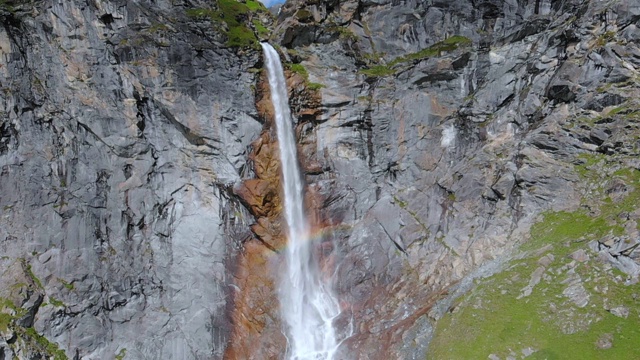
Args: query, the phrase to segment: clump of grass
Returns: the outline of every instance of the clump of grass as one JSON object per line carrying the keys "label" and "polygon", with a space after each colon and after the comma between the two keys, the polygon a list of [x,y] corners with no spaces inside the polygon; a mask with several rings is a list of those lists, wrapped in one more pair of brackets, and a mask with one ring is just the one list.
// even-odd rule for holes
{"label": "clump of grass", "polygon": [[246,2],[246,6],[253,12],[268,12],[268,10],[260,1],[252,0],[247,0]]}
{"label": "clump of grass", "polygon": [[39,278],[36,277],[32,270],[31,264],[27,264],[29,265],[26,265],[26,270],[29,276],[40,289],[44,289],[42,283]]}
{"label": "clump of grass", "polygon": [[616,35],[616,31],[606,31],[604,34],[600,35],[596,41],[596,45],[600,47],[601,47],[614,40]]}
{"label": "clump of grass", "polygon": [[0,0],[0,10],[8,12],[12,14],[16,11],[15,5],[19,5],[18,1],[12,0]]}
{"label": "clump of grass", "polygon": [[191,9],[187,9],[185,14],[189,17],[195,18],[202,17],[207,17],[214,18],[218,17],[218,12],[214,10],[210,9],[200,8],[195,8]]}
{"label": "clump of grass", "polygon": [[309,82],[307,85],[307,87],[308,89],[316,91],[322,88],[323,88],[327,87],[323,84],[319,83]]}
{"label": "clump of grass", "polygon": [[358,71],[361,73],[370,77],[382,77],[392,75],[396,73],[394,66],[411,61],[420,60],[430,57],[437,56],[444,52],[448,52],[453,51],[461,47],[471,45],[471,40],[462,36],[453,36],[417,52],[398,57],[385,65],[380,64]]}
{"label": "clump of grass", "polygon": [[53,306],[60,307],[65,307],[65,304],[61,301],[53,297],[49,296],[49,301]]}
{"label": "clump of grass", "polygon": [[119,351],[119,352],[115,357],[116,360],[123,360],[125,357],[128,349],[124,348]]}
{"label": "clump of grass", "polygon": [[259,38],[263,39],[267,39],[269,36],[270,32],[259,20],[255,19],[252,22],[256,31],[257,31],[258,35]]}
{"label": "clump of grass", "polygon": [[295,17],[301,22],[308,22],[313,19],[313,16],[311,12],[305,9],[300,9],[295,13]]}
{"label": "clump of grass", "polygon": [[306,69],[302,64],[290,63],[286,65],[289,70],[295,73],[300,75],[306,79],[308,79],[308,73]]}
{"label": "clump of grass", "polygon": [[330,32],[334,33],[338,33],[339,38],[347,40],[352,40],[354,41],[358,39],[357,35],[351,30],[348,28],[342,26],[334,25],[336,26],[331,26],[327,28],[327,31]]}
{"label": "clump of grass", "polygon": [[309,74],[305,67],[301,64],[297,63],[285,63],[286,68],[295,73],[303,77],[305,81],[306,88],[310,90],[315,91],[325,87],[325,85],[320,83],[309,82]]}
{"label": "clump of grass", "polygon": [[20,331],[22,337],[24,337],[24,340],[31,342],[32,346],[36,347],[40,352],[47,354],[49,359],[58,360],[68,360],[68,358],[63,350],[60,349],[58,345],[50,341],[46,338],[36,332],[34,328],[30,327]]}
{"label": "clump of grass", "polygon": [[438,56],[444,52],[451,52],[461,47],[466,46],[471,44],[471,40],[463,36],[456,35],[436,43],[429,47],[420,51],[402,56],[395,59],[390,63],[390,66],[405,62],[416,60],[421,60],[429,57]]}
{"label": "clump of grass", "polygon": [[64,279],[58,278],[58,282],[59,280],[67,290],[74,290],[75,287],[74,284],[66,281]]}

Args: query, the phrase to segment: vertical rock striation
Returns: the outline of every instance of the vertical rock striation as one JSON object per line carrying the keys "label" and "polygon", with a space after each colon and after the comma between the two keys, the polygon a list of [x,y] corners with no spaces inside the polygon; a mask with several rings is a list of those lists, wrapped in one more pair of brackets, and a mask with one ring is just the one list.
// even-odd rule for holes
{"label": "vertical rock striation", "polygon": [[[19,345],[40,341],[58,345],[69,358],[98,359],[128,358],[143,359],[220,359],[225,349],[230,329],[225,310],[233,293],[231,267],[253,217],[229,190],[247,173],[247,147],[261,132],[252,89],[256,76],[248,70],[259,61],[259,52],[229,48],[209,20],[190,16],[186,9],[207,5],[178,1],[18,1],[2,3],[0,38],[0,204],[0,252],[2,256],[2,316],[11,320],[0,346],[8,357],[30,358]],[[26,275],[13,271],[16,263],[26,265],[38,286],[20,280]],[[24,283],[25,291],[7,290]],[[19,318],[25,312],[30,314],[29,321]]]}

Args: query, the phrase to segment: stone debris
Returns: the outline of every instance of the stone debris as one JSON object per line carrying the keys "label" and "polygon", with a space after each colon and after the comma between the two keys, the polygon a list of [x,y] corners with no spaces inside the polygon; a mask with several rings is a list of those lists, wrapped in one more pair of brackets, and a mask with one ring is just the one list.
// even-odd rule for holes
{"label": "stone debris", "polygon": [[539,283],[544,272],[545,271],[545,267],[540,266],[532,273],[531,278],[528,285],[521,290],[521,294],[516,298],[519,299],[529,296],[532,292],[534,287]]}
{"label": "stone debris", "polygon": [[523,354],[525,358],[529,356],[530,356],[536,352],[536,350],[530,347],[528,347],[522,350],[522,354]]}
{"label": "stone debris", "polygon": [[618,317],[623,318],[627,318],[629,315],[629,308],[628,308],[624,306],[617,306],[619,307],[612,308],[608,310],[610,313]]}
{"label": "stone debris", "polygon": [[569,285],[563,290],[563,294],[567,297],[577,306],[581,308],[586,306],[589,302],[590,296],[586,290],[583,285],[582,280],[579,276],[575,275],[570,277],[562,283],[566,283]]}
{"label": "stone debris", "polygon": [[632,279],[637,279],[640,275],[640,263],[638,262],[640,258],[640,238],[635,237],[633,238],[626,236],[619,236],[608,235],[597,241],[591,241],[588,246],[592,251],[596,252],[599,260],[610,264],[628,275]]}
{"label": "stone debris", "polygon": [[589,256],[584,249],[579,249],[571,254],[571,258],[575,260],[576,261],[581,263],[586,261],[589,260]]}
{"label": "stone debris", "polygon": [[544,267],[548,267],[555,259],[554,255],[550,253],[542,257],[538,260],[538,264]]}
{"label": "stone debris", "polygon": [[596,342],[596,347],[599,349],[610,349],[613,345],[613,335],[609,333],[604,333],[606,334],[601,335]]}

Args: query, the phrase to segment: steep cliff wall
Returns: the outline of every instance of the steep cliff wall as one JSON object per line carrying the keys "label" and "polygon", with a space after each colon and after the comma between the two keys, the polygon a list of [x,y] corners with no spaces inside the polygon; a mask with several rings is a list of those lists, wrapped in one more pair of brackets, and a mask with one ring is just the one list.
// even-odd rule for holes
{"label": "steep cliff wall", "polygon": [[[493,315],[504,312],[536,313],[523,302],[558,308],[560,334],[590,334],[585,321],[607,325],[607,316],[636,322],[639,307],[628,286],[638,281],[638,233],[638,87],[640,2],[627,0],[613,1],[288,1],[273,27],[254,1],[238,7],[227,1],[6,1],[0,2],[0,208],[0,345],[5,357],[36,358],[41,355],[95,359],[140,359],[279,358],[284,351],[274,287],[282,245],[277,161],[260,53],[254,42],[270,27],[288,65],[291,100],[307,186],[307,206],[329,274],[335,272],[343,314],[337,325],[347,335],[341,359],[425,359],[430,342],[433,358],[508,357],[511,339],[525,355],[545,350],[543,344],[507,337],[522,324]],[[456,342],[461,333],[477,339],[474,327],[503,336],[471,348]],[[593,331],[599,351],[625,337],[611,329]],[[477,279],[508,269],[460,299]],[[493,328],[464,319],[498,319],[503,328]],[[487,296],[496,287],[519,303]],[[561,291],[540,297],[538,283]],[[592,306],[604,311],[568,317]],[[540,326],[535,331],[552,333],[558,329]],[[467,348],[471,353],[447,352]]]}
{"label": "steep cliff wall", "polygon": [[232,279],[230,263],[253,219],[230,190],[247,172],[247,147],[262,131],[254,101],[255,72],[249,70],[259,64],[259,53],[228,46],[226,37],[211,20],[197,12],[209,2],[155,1],[27,1],[2,3],[2,27],[0,31],[0,127],[1,131],[0,162],[0,253],[2,257],[0,288],[3,304],[2,340],[0,344],[6,357],[33,358],[47,350],[20,344],[37,342],[58,344],[69,358],[106,359],[114,358],[151,359],[221,358],[230,330],[226,314],[233,289],[229,285]]}
{"label": "steep cliff wall", "polygon": [[[605,214],[599,205],[612,192],[593,193],[594,186],[605,189],[621,181],[630,202],[637,172],[638,19],[640,7],[636,1],[595,2],[591,1],[446,1],[351,1],[303,2],[291,1],[284,5],[275,36],[308,71],[310,81],[322,84],[322,115],[308,122],[302,140],[315,139],[308,152],[324,171],[306,176],[311,187],[324,196],[322,223],[341,225],[336,235],[341,262],[338,267],[339,291],[354,326],[354,334],[346,342],[345,354],[367,359],[424,358],[434,324],[475,277],[489,275],[522,254],[514,250],[528,239],[531,225],[542,220],[539,214],[563,211],[578,215],[590,208],[588,219],[606,219],[608,228],[584,230],[579,242],[600,241],[607,231],[617,231],[632,249],[638,241],[635,217],[620,209]],[[628,250],[630,257],[614,264],[637,282],[637,264],[626,268],[626,260],[637,257],[637,250]],[[545,238],[548,243],[573,240],[559,235]],[[463,343],[448,342],[447,348],[465,347]],[[629,176],[615,176],[614,171],[630,171]],[[459,357],[440,352],[438,359]],[[591,177],[593,171],[603,171],[596,181]],[[450,332],[452,340],[461,334]]]}

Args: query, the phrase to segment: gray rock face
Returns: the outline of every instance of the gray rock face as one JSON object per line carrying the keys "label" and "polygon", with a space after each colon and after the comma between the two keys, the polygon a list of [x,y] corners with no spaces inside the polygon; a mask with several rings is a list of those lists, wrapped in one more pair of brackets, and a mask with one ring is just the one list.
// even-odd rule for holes
{"label": "gray rock face", "polygon": [[[19,7],[11,13],[4,13],[0,33],[0,82],[5,90],[0,95],[0,210],[0,254],[7,259],[24,259],[43,286],[46,306],[17,305],[34,310],[20,325],[29,326],[63,348],[70,358],[109,359],[119,354],[134,359],[205,359],[222,357],[229,327],[225,312],[230,274],[227,263],[237,247],[224,229],[225,223],[246,221],[242,216],[248,216],[226,190],[246,173],[246,148],[260,131],[251,88],[255,76],[247,70],[258,62],[258,52],[241,55],[223,46],[210,24],[185,17],[185,3],[172,1],[50,1]],[[20,282],[18,278],[3,275],[2,290]]]}
{"label": "gray rock face", "polygon": [[[290,1],[282,7],[273,39],[289,50],[286,55],[306,68],[310,82],[317,83],[322,100],[315,115],[297,119],[302,154],[308,186],[319,198],[318,224],[327,225],[324,234],[333,239],[337,290],[343,310],[339,331],[349,333],[341,356],[346,359],[424,359],[437,320],[473,278],[494,272],[528,236],[529,229],[543,211],[577,210],[585,193],[602,191],[588,186],[577,166],[591,167],[590,158],[601,155],[627,169],[639,168],[637,132],[640,3],[636,0],[614,1],[435,1]],[[234,292],[234,261],[255,220],[230,190],[254,173],[247,149],[262,130],[253,92],[258,77],[249,69],[261,67],[258,50],[227,48],[222,35],[206,19],[189,17],[184,10],[208,5],[200,1],[70,1],[27,3],[10,8],[0,4],[0,172],[0,273],[0,312],[9,315],[14,330],[0,331],[0,357],[46,357],[23,328],[32,327],[72,358],[195,359],[222,358],[232,327],[227,312]],[[627,241],[594,241],[591,248],[631,276],[638,276],[638,242],[629,225]],[[580,279],[566,285],[565,295],[577,304],[585,303]],[[540,269],[523,293],[530,294],[554,258],[540,259]],[[613,183],[603,191],[613,199],[623,199],[630,186]],[[271,321],[279,309],[258,309]],[[576,262],[587,255],[575,253]]]}
{"label": "gray rock face", "polygon": [[[626,0],[609,4],[585,1],[557,2],[544,1],[468,2],[406,2],[401,4],[384,1],[359,1],[357,15],[349,11],[354,2],[323,3],[289,2],[284,8],[276,35],[284,45],[293,48],[309,73],[310,81],[322,84],[322,114],[305,133],[317,141],[316,155],[325,173],[308,175],[309,184],[330,182],[325,209],[325,223],[342,223],[352,227],[339,241],[343,260],[338,271],[339,294],[349,306],[356,332],[346,343],[350,352],[369,359],[424,358],[424,352],[405,340],[402,334],[422,334],[431,330],[422,316],[439,298],[449,302],[444,294],[483,264],[509,256],[511,250],[526,239],[528,230],[542,211],[577,210],[582,194],[581,176],[573,169],[580,157],[609,152],[613,132],[625,138],[634,130],[616,131],[615,121],[589,121],[631,101],[638,84],[620,85],[637,74],[634,63],[636,45],[619,37],[619,31],[634,37],[632,10],[640,5]],[[294,15],[299,8],[322,8],[315,20],[302,24]],[[344,29],[332,42],[322,35],[333,31],[337,23]],[[607,154],[635,153],[620,140],[618,149]],[[570,287],[566,296],[578,294],[580,289]],[[460,45],[445,47],[447,37]],[[468,37],[469,45],[453,35]],[[533,289],[541,273],[529,284]]]}

